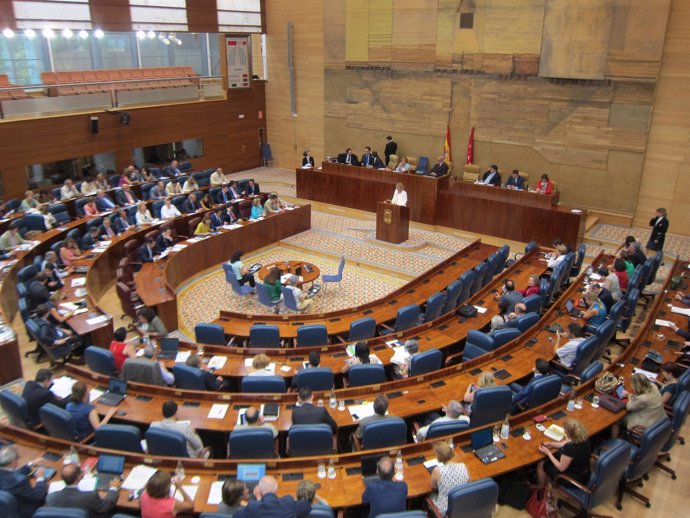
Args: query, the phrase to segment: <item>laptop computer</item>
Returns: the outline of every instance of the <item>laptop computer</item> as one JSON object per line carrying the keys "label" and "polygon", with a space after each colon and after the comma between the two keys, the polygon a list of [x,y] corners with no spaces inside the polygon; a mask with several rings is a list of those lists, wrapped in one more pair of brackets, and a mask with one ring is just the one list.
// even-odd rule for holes
{"label": "laptop computer", "polygon": [[158,355],[159,359],[175,359],[177,355],[179,348],[179,339],[170,337],[164,337],[160,339],[160,351]]}
{"label": "laptop computer", "polygon": [[377,472],[377,465],[379,461],[382,457],[386,456],[386,454],[372,454],[362,456],[360,460],[361,466],[361,473],[365,487],[369,480],[379,479]]}
{"label": "laptop computer", "polygon": [[572,300],[568,299],[566,302],[566,309],[570,315],[576,318],[579,318],[582,312],[582,310],[578,308],[573,304]]}
{"label": "laptop computer", "polygon": [[248,274],[253,274],[255,273],[262,268],[262,264],[260,263],[255,263],[247,270]]}
{"label": "laptop computer", "polygon": [[306,294],[306,298],[311,298],[313,297],[321,291],[322,286],[317,284],[313,284],[309,289]]}
{"label": "laptop computer", "polygon": [[121,478],[124,470],[125,462],[125,456],[107,455],[104,454],[99,456],[96,467],[97,475],[97,480],[96,489],[100,491],[107,491],[109,488],[112,480],[116,478]]}
{"label": "laptop computer", "polygon": [[244,482],[250,493],[251,493],[265,473],[266,469],[266,464],[238,464],[237,469],[237,479]]}
{"label": "laptop computer", "polygon": [[497,447],[493,442],[493,431],[490,427],[475,432],[471,434],[471,444],[474,454],[480,459],[483,464],[488,464],[496,461],[506,456],[504,452]]}
{"label": "laptop computer", "polygon": [[116,378],[110,378],[109,382],[108,389],[99,399],[99,403],[109,406],[118,406],[126,396],[127,381]]}

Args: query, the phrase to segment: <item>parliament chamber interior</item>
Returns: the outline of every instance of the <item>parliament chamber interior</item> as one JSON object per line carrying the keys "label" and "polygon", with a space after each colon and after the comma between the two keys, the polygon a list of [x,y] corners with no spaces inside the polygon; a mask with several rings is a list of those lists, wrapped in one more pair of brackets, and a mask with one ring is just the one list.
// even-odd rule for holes
{"label": "parliament chamber interior", "polygon": [[680,0],[438,0],[301,0],[9,0],[0,2],[0,466],[0,503],[7,518],[338,517],[686,517],[690,396],[690,155],[690,38],[683,22],[690,19],[690,3]]}

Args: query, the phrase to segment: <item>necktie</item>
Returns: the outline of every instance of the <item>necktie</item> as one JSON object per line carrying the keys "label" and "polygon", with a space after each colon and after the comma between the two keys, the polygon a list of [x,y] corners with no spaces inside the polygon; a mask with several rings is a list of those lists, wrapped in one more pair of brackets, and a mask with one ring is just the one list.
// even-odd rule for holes
{"label": "necktie", "polygon": [[129,191],[125,191],[126,198],[129,204],[131,204],[133,203],[133,199]]}

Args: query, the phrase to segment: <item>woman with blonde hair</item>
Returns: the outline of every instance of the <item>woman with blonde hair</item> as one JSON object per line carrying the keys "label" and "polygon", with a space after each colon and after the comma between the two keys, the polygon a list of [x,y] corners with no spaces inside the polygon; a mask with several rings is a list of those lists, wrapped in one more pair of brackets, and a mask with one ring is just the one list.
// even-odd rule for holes
{"label": "woman with blonde hair", "polygon": [[475,393],[478,389],[496,386],[496,381],[493,373],[488,372],[484,372],[480,374],[476,385],[471,383],[466,390],[463,400],[465,404],[469,405],[473,402]]}
{"label": "woman with blonde hair", "polygon": [[453,450],[447,441],[438,441],[432,444],[438,463],[433,469],[431,476],[431,487],[434,492],[431,496],[431,499],[439,510],[442,516],[446,515],[448,504],[448,493],[453,488],[470,482],[470,477],[467,469],[464,463],[459,463],[454,460],[455,455]]}
{"label": "woman with blonde hair", "polygon": [[253,358],[251,368],[252,366],[252,371],[247,376],[270,376],[274,374],[274,373],[266,369],[270,366],[271,362],[270,358],[265,354],[259,354]]}
{"label": "woman with blonde hair", "polygon": [[538,275],[533,275],[529,276],[527,288],[520,290],[520,292],[524,298],[535,294],[540,294],[540,280]]}
{"label": "woman with blonde hair", "polygon": [[150,224],[153,220],[150,211],[149,211],[145,202],[142,201],[138,203],[137,208],[135,219],[137,225]]}
{"label": "woman with blonde hair", "polygon": [[[631,379],[631,385],[632,391],[629,395],[628,401],[626,405],[628,412],[620,422],[613,425],[611,431],[613,437],[618,437],[621,424],[629,430],[634,430],[641,433],[648,427],[653,425],[663,419],[667,418],[664,410],[662,396],[658,387],[654,384],[644,375],[640,373],[635,373]],[[629,394],[624,391],[624,396]]]}
{"label": "woman with blonde hair", "polygon": [[[554,442],[544,442],[537,449],[547,457],[538,463],[537,468],[538,488],[543,490],[548,480],[554,480],[559,474],[565,474],[581,484],[586,484],[590,476],[590,467],[591,447],[587,431],[582,422],[569,418],[564,421],[563,426],[565,433],[565,437],[562,441]],[[551,449],[557,449],[553,453]]]}

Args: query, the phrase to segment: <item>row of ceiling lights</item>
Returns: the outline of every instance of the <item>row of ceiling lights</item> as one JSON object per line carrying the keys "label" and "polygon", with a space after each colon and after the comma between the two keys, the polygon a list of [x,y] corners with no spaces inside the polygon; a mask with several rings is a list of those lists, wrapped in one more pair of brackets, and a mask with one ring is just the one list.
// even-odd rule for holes
{"label": "row of ceiling lights", "polygon": [[[178,45],[182,45],[182,41],[173,33],[159,33],[158,35],[153,31],[144,32],[140,30],[136,33],[138,40],[152,39],[159,38],[157,39],[166,45],[173,43]],[[40,33],[47,39],[55,37],[56,33],[52,28],[46,27]],[[6,28],[1,32],[5,38],[10,39],[15,36],[15,32],[11,28]],[[67,28],[61,31],[62,38],[70,39],[74,36],[74,32]],[[30,39],[36,37],[36,32],[32,29],[24,29],[23,34]],[[90,33],[85,30],[80,30],[76,35],[81,39],[87,39]],[[97,29],[93,32],[93,36],[98,39],[103,38],[105,34],[101,29]]]}

